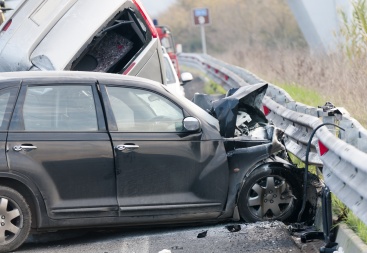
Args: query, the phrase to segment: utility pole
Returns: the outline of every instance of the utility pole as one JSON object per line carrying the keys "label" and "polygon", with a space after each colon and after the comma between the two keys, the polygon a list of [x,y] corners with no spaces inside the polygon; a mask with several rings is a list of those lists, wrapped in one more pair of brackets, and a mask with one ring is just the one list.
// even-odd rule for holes
{"label": "utility pole", "polygon": [[205,19],[202,15],[201,17],[200,15],[199,20],[201,30],[201,34],[202,48],[203,54],[207,54],[206,43],[205,26]]}

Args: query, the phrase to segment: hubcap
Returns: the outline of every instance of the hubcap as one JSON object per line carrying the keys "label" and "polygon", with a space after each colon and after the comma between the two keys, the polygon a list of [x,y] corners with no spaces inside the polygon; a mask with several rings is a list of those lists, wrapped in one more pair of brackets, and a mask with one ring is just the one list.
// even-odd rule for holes
{"label": "hubcap", "polygon": [[17,237],[21,230],[23,224],[23,220],[19,206],[15,202],[10,199],[4,197],[0,197],[0,245],[4,245],[9,243]]}
{"label": "hubcap", "polygon": [[248,198],[248,205],[251,212],[260,219],[276,219],[281,216],[285,213],[291,208],[293,201],[293,196],[290,187],[286,182],[284,178],[277,176],[271,176],[259,180],[253,185]]}

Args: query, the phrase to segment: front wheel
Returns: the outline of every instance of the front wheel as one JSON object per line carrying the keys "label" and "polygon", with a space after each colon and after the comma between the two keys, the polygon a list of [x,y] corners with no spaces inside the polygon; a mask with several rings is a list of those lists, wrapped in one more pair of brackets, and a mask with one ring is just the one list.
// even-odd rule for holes
{"label": "front wheel", "polygon": [[300,208],[301,202],[301,195],[303,191],[302,186],[302,180],[300,176],[291,169],[283,167],[266,167],[262,168],[259,168],[254,171],[246,178],[238,199],[238,205],[241,218],[248,222],[252,222],[268,220],[276,220],[285,221],[295,217]]}
{"label": "front wheel", "polygon": [[23,196],[18,192],[10,188],[4,186],[0,186],[0,252],[7,252],[12,251],[18,248],[27,238],[29,234],[31,226],[31,212],[29,207]]}

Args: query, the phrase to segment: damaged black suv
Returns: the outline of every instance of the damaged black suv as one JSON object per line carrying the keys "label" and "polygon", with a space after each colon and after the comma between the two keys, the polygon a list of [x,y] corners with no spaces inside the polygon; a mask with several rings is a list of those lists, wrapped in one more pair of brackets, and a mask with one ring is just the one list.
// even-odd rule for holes
{"label": "damaged black suv", "polygon": [[[285,156],[280,133],[275,127],[269,124],[259,108],[268,84],[259,84],[232,90],[227,97],[212,102],[205,96],[197,95],[195,101],[201,107],[182,97],[173,95],[161,84],[141,78],[102,73],[72,72],[14,72],[0,73],[0,252],[12,251],[19,247],[31,232],[56,230],[82,227],[125,226],[156,224],[200,222],[241,218],[248,222],[277,219],[291,222],[298,214],[302,198],[302,173],[277,155]],[[306,208],[304,219],[313,215],[314,210],[310,204]]]}

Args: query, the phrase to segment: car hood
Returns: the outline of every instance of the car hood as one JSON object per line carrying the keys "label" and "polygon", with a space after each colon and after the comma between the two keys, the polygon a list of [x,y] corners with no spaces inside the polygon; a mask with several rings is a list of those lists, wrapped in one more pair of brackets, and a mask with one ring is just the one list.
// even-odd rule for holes
{"label": "car hood", "polygon": [[208,112],[218,119],[219,123],[221,136],[228,138],[236,136],[240,126],[246,124],[246,128],[252,128],[256,125],[266,124],[268,122],[264,114],[261,110],[262,101],[269,84],[263,83],[253,85],[245,86],[238,88],[233,88],[228,91],[225,97],[215,100],[208,95],[198,94],[194,97],[194,102]]}

